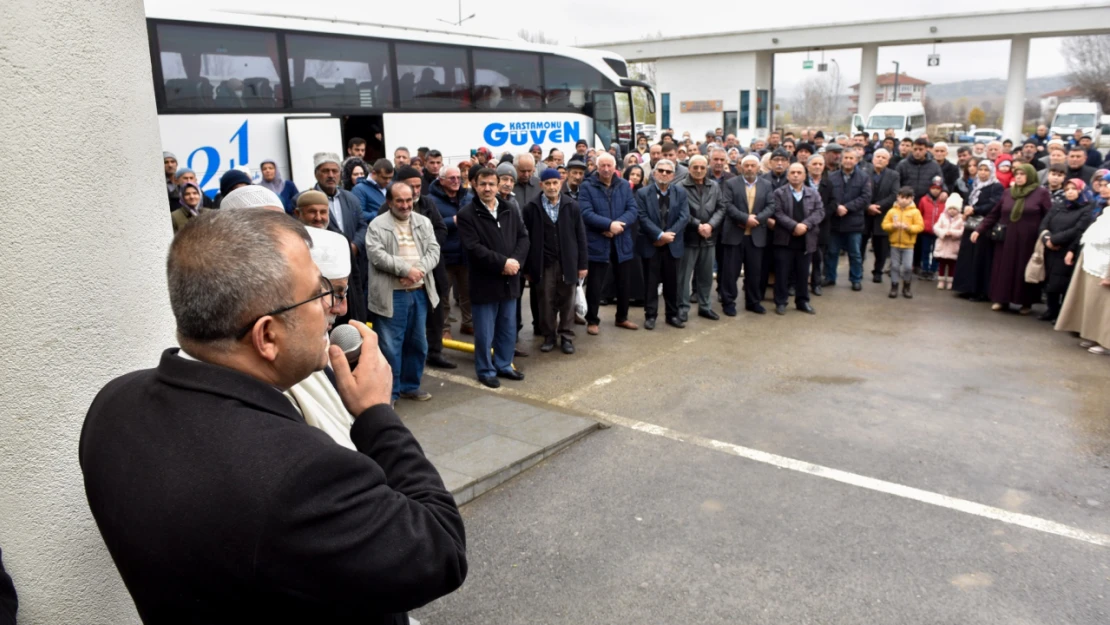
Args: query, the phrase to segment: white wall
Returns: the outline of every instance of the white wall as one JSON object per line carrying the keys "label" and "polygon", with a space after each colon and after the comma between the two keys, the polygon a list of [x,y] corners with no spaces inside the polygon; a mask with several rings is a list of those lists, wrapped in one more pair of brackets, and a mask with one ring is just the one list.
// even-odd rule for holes
{"label": "white wall", "polygon": [[76,453],[84,413],[97,390],[111,378],[132,369],[155,365],[160,349],[173,343],[163,267],[166,249],[172,235],[165,194],[142,0],[99,0],[91,2],[17,0],[5,3],[0,28],[0,212],[6,219],[0,235],[0,361],[0,546],[20,596],[20,625],[122,625],[139,621],[88,510]]}

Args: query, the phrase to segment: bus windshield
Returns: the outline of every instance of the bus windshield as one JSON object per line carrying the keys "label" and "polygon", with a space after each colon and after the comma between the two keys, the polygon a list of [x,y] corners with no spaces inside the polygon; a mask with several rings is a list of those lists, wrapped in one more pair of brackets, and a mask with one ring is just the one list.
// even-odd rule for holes
{"label": "bus windshield", "polygon": [[1053,126],[1075,128],[1088,127],[1092,127],[1096,126],[1095,114],[1077,114],[1079,113],[1068,114],[1064,113],[1056,116]]}
{"label": "bus windshield", "polygon": [[867,127],[873,129],[881,129],[892,128],[896,130],[900,130],[904,128],[905,122],[905,117],[897,115],[877,115],[869,117]]}

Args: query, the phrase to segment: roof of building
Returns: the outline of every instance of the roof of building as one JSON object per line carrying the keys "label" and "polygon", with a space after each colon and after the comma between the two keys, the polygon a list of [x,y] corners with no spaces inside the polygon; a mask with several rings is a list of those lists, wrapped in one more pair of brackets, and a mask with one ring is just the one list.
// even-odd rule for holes
{"label": "roof of building", "polygon": [[1070,87],[1043,94],[1039,98],[1060,97],[1074,97],[1082,95],[1082,93],[1076,86],[1068,86]]}
{"label": "roof of building", "polygon": [[[903,71],[898,77],[897,81],[899,85],[928,85],[928,82],[908,75]],[[895,85],[895,74],[892,72],[878,75],[876,83],[879,86]],[[851,89],[855,89],[859,87],[859,82],[848,87]]]}

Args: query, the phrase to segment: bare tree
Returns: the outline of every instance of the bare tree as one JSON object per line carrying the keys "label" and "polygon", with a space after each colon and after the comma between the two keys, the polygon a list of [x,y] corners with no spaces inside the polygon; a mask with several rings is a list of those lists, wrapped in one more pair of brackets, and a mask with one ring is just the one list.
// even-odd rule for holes
{"label": "bare tree", "polygon": [[552,45],[556,45],[559,43],[556,39],[546,36],[542,30],[535,31],[531,31],[522,28],[517,32],[518,37],[523,40],[531,43]]}
{"label": "bare tree", "polygon": [[1037,122],[1041,121],[1042,112],[1040,104],[1037,100],[1033,100],[1027,99],[1024,103],[1023,119],[1027,122]]}
{"label": "bare tree", "polygon": [[796,109],[796,118],[799,123],[815,124],[828,122],[833,108],[834,89],[830,80],[824,76],[810,76],[803,85],[803,93]]}
{"label": "bare tree", "polygon": [[941,116],[938,108],[934,101],[928,98],[923,98],[922,104],[927,120],[931,120],[933,124],[938,122]]}
{"label": "bare tree", "polygon": [[1068,68],[1068,78],[1072,85],[1076,87],[1087,97],[1094,101],[1100,102],[1104,107],[1110,107],[1110,35],[1091,35],[1066,38],[1061,42],[1061,50]]}
{"label": "bare tree", "polygon": [[951,122],[956,115],[954,106],[952,102],[946,101],[938,108],[938,118],[944,122]]}

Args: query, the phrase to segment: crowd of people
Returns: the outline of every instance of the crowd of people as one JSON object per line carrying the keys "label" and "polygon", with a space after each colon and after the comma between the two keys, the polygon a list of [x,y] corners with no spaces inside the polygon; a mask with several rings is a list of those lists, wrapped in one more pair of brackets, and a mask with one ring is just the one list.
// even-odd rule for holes
{"label": "crowd of people", "polygon": [[826,136],[822,131],[774,132],[746,147],[717,128],[700,143],[666,130],[654,143],[641,133],[627,155],[615,144],[603,152],[580,140],[568,159],[559,148],[498,155],[480,146],[465,161],[447,164],[439,150],[397,148],[390,159],[364,160],[366,141],[355,138],[347,144],[347,155],[315,154],[316,186],[303,192],[282,177],[274,160],[262,161],[257,185],[248,169],[233,169],[221,176],[218,196],[209,199],[197,186],[195,174],[163,154],[174,231],[216,206],[265,207],[283,210],[309,227],[343,235],[349,255],[339,300],[334,322],[353,319],[372,323],[394,375],[393,399],[429,399],[421,384],[424,366],[456,368],[443,354],[443,342],[456,334],[473,336],[476,376],[490,388],[525,376],[512,362],[531,353],[520,337],[525,286],[540,352],[575,353],[576,325],[584,325],[587,336],[601,333],[600,306],[615,303],[614,327],[637,331],[630,308],[643,307],[642,328],[654,330],[661,310],[665,324],[683,329],[696,302],[699,316],[716,322],[723,315],[764,314],[769,288],[776,315],[786,315],[791,297],[798,312],[817,314],[811,300],[840,283],[839,257],[847,255],[847,286],[862,291],[867,251],[871,251],[871,281],[889,284],[891,298],[912,298],[914,281],[930,281],[969,300],[1028,315],[1037,302],[1047,304],[1040,319],[1080,335],[1084,348],[1105,355],[1110,339],[1107,219],[1100,219],[1110,194],[1110,166],[1085,136],[1050,137],[1043,126],[1019,146],[997,141],[958,148],[953,162],[946,142],[861,134]]}

